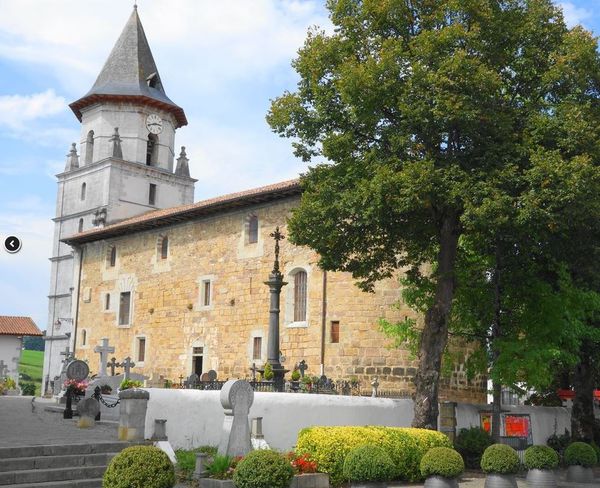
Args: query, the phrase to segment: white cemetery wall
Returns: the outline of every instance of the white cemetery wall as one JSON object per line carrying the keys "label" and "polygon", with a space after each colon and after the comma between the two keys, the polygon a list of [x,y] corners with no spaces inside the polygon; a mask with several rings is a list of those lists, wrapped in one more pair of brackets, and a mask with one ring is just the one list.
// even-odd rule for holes
{"label": "white cemetery wall", "polygon": [[[559,435],[563,434],[566,429],[571,431],[571,414],[570,410],[564,407],[538,407],[521,405],[519,406],[502,406],[503,411],[508,411],[515,414],[530,414],[532,435],[534,444],[546,444],[547,439],[555,433]],[[474,426],[480,426],[480,412],[483,407],[488,411],[492,406],[486,406],[466,404],[458,404],[456,412],[457,428],[457,432],[462,428],[468,428]]]}
{"label": "white cemetery wall", "polygon": [[[412,401],[407,399],[394,400],[390,399],[310,394],[272,393],[257,392],[254,396],[254,402],[251,408],[249,417],[263,417],[263,432],[266,440],[274,449],[289,450],[295,445],[298,433],[301,429],[315,425],[363,425],[410,426],[413,416]],[[202,445],[218,445],[220,438],[224,415],[219,391],[179,390],[151,388],[146,421],[146,437],[149,438],[153,432],[155,419],[167,419],[166,429],[168,438],[175,449],[180,448],[188,449]]]}
{"label": "white cemetery wall", "polygon": [[[8,368],[7,372],[8,376],[14,379],[18,385],[18,362],[21,356],[22,342],[21,338],[16,336],[0,335],[0,358]],[[17,358],[16,361],[13,359]]]}

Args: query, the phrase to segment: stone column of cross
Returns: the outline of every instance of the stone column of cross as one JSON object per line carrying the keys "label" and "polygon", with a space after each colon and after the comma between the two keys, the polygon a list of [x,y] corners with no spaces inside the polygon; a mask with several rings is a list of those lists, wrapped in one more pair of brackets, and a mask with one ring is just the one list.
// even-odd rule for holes
{"label": "stone column of cross", "polygon": [[307,365],[305,360],[304,359],[300,361],[298,365],[298,370],[300,371],[301,377],[304,377],[305,373],[305,372],[308,368],[308,365]]}
{"label": "stone column of cross", "polygon": [[115,347],[109,346],[109,342],[108,338],[102,338],[102,346],[96,346],[93,351],[100,354],[100,363],[99,376],[107,376],[107,371],[106,369],[107,365],[108,353],[115,353]]}
{"label": "stone column of cross", "polygon": [[4,362],[3,360],[0,360],[0,379],[2,379],[6,377],[8,371],[8,367]]}
{"label": "stone column of cross", "polygon": [[130,375],[130,370],[135,367],[135,363],[132,362],[130,357],[127,357],[121,364],[121,365],[124,369],[124,379],[129,379]]}

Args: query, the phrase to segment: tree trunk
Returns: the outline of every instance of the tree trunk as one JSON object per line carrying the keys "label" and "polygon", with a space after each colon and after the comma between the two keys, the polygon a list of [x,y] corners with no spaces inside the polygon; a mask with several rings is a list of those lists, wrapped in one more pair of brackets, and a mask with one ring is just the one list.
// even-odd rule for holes
{"label": "tree trunk", "polygon": [[[494,367],[500,355],[498,347],[498,340],[502,335],[501,310],[501,304],[502,292],[500,282],[500,246],[497,242],[495,252],[495,265],[492,277],[494,297],[494,316],[491,329],[490,348],[492,355],[492,367]],[[501,414],[502,384],[497,380],[493,380],[492,428],[491,433],[494,442],[500,443],[500,420]]]}
{"label": "tree trunk", "polygon": [[585,341],[581,344],[580,351],[580,359],[575,369],[573,381],[575,396],[573,400],[571,426],[573,439],[590,442],[594,439],[594,424],[595,420],[593,408],[594,377],[592,356],[593,348],[590,342]]}
{"label": "tree trunk", "polygon": [[419,365],[415,378],[414,415],[412,426],[422,428],[437,430],[439,409],[438,402],[438,395],[442,356],[448,340],[448,324],[455,287],[454,269],[458,244],[459,230],[458,218],[453,215],[444,218],[440,231],[440,246],[437,263],[437,281],[433,304],[427,312],[420,342]]}

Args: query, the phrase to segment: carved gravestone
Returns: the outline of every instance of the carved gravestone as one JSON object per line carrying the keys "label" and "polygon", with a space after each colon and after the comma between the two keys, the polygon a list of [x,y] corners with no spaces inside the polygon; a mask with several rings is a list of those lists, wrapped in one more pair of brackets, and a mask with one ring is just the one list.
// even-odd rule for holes
{"label": "carved gravestone", "polygon": [[201,381],[204,382],[210,382],[208,373],[203,373],[200,378]]}
{"label": "carved gravestone", "polygon": [[199,378],[197,374],[193,373],[188,377],[187,382],[187,384],[189,388],[195,388],[197,385],[199,381]]}
{"label": "carved gravestone", "polygon": [[78,426],[80,428],[89,428],[95,426],[95,419],[100,410],[98,401],[94,398],[87,398],[80,401],[77,406],[77,410],[79,415]]}
{"label": "carved gravestone", "polygon": [[254,399],[254,392],[250,384],[244,380],[230,380],[226,382],[221,391],[220,400],[225,412],[220,444],[218,450],[219,454],[233,457],[244,456],[252,450],[250,431],[248,419],[249,411]]}
{"label": "carved gravestone", "polygon": [[217,379],[217,372],[213,370],[209,370],[207,373],[208,381],[216,381]]}

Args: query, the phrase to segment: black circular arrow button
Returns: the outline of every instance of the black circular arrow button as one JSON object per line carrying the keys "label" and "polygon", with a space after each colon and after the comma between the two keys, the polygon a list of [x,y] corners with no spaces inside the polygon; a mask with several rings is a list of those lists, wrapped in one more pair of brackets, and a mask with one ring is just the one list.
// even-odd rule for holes
{"label": "black circular arrow button", "polygon": [[10,253],[16,253],[20,251],[22,245],[21,241],[18,237],[14,236],[9,236],[5,239],[4,244],[5,250]]}

